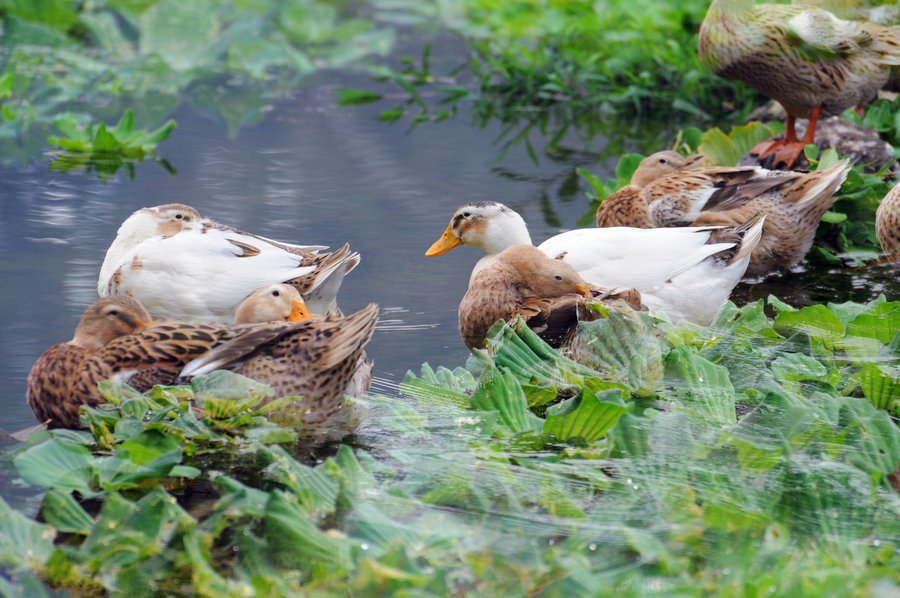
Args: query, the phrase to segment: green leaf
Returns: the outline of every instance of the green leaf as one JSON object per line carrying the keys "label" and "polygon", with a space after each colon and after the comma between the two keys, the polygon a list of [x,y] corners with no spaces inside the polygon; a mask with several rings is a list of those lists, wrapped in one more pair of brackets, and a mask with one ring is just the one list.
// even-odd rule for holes
{"label": "green leaf", "polygon": [[345,88],[337,90],[338,95],[337,104],[341,106],[363,105],[375,102],[381,100],[383,96],[381,94],[365,90]]}
{"label": "green leaf", "polygon": [[712,363],[693,351],[687,345],[671,350],[666,359],[664,385],[669,398],[685,406],[690,411],[709,421],[729,423],[736,421],[735,408],[735,393],[726,368]]}
{"label": "green leaf", "polygon": [[24,480],[33,485],[64,490],[74,490],[86,497],[96,496],[94,488],[94,473],[91,454],[87,448],[81,445],[61,442],[53,438],[26,450],[14,458],[14,462],[17,470]]}
{"label": "green leaf", "polygon": [[823,305],[812,305],[797,311],[787,311],[779,313],[776,317],[774,323],[775,330],[785,336],[797,333],[802,333],[812,338],[822,340],[828,348],[833,348],[835,342],[841,339],[845,334],[845,327],[838,317],[831,312]]}
{"label": "green leaf", "polygon": [[266,537],[269,543],[272,557],[279,565],[303,571],[308,571],[319,564],[331,567],[347,565],[350,557],[349,546],[346,542],[326,535],[302,514],[294,497],[276,489],[270,496],[263,519]]}
{"label": "green leaf", "polygon": [[501,372],[491,367],[482,374],[480,381],[471,398],[472,409],[487,411],[497,411],[500,415],[501,424],[508,434],[512,435],[527,432],[539,431],[542,422],[528,411],[528,405],[523,390],[514,376],[508,371]]}
{"label": "green leaf", "polygon": [[557,439],[565,442],[580,439],[589,444],[605,436],[608,432],[629,409],[621,390],[617,389],[602,391],[596,394],[586,389],[579,396],[571,398],[549,408],[543,428],[544,433],[550,434]]}
{"label": "green leaf", "polygon": [[884,366],[872,363],[868,363],[854,376],[859,382],[865,396],[875,407],[896,413],[900,411],[900,367]]}
{"label": "green leaf", "polygon": [[44,498],[41,511],[45,521],[60,531],[68,533],[75,533],[85,535],[89,533],[93,525],[94,521],[85,511],[70,493],[62,492],[56,489],[51,489]]}
{"label": "green leaf", "polygon": [[28,569],[40,571],[53,552],[53,543],[56,533],[52,526],[35,523],[11,507],[0,497],[0,565],[12,569]]}
{"label": "green leaf", "polygon": [[644,156],[640,154],[629,153],[621,156],[616,168],[616,175],[619,185],[625,185],[630,184],[631,178]]}

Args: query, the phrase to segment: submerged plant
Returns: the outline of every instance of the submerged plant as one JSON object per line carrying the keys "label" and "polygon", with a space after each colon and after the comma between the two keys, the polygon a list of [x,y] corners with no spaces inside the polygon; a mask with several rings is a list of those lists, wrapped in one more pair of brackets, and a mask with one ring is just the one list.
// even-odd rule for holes
{"label": "submerged plant", "polygon": [[49,136],[47,143],[64,150],[54,158],[50,166],[51,171],[67,172],[84,167],[86,171],[95,171],[103,181],[116,174],[120,168],[126,167],[130,179],[134,179],[134,165],[149,157],[173,174],[174,170],[168,162],[156,155],[156,148],[159,143],[165,140],[176,127],[175,120],[170,120],[152,132],[134,128],[134,112],[129,108],[115,126],[109,127],[103,123],[95,125],[80,125],[74,115],[66,114],[55,119],[54,124],[65,136]]}

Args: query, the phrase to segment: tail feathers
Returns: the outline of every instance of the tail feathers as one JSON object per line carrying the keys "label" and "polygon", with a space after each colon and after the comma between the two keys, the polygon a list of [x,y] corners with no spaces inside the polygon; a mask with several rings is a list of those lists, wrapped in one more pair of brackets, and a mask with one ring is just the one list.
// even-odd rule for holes
{"label": "tail feathers", "polygon": [[806,209],[814,209],[823,213],[829,209],[835,200],[835,194],[846,179],[851,168],[850,160],[845,159],[825,170],[812,172],[799,179],[794,189],[795,193],[787,194],[788,198],[795,199],[796,205],[802,206]]}
{"label": "tail feathers", "polygon": [[349,245],[346,244],[334,252],[326,255],[323,260],[319,263],[315,277],[311,285],[302,291],[305,301],[312,312],[316,314],[325,314],[336,309],[336,299],[345,275],[356,267],[360,261],[359,254],[351,251]]}
{"label": "tail feathers", "polygon": [[764,225],[766,218],[766,214],[757,214],[743,225],[735,229],[734,232],[741,235],[742,239],[738,247],[735,255],[731,262],[734,263],[750,255],[757,246],[762,238]]}
{"label": "tail feathers", "polygon": [[320,322],[319,326],[323,329],[323,339],[326,344],[326,350],[317,364],[322,370],[333,368],[353,355],[361,351],[372,337],[378,318],[379,310],[377,304],[370,304],[347,317]]}
{"label": "tail feathers", "polygon": [[765,214],[758,213],[741,226],[733,227],[723,227],[712,230],[707,244],[729,244],[728,248],[724,249],[713,256],[717,262],[727,265],[731,265],[749,256],[759,243],[761,239],[766,216]]}

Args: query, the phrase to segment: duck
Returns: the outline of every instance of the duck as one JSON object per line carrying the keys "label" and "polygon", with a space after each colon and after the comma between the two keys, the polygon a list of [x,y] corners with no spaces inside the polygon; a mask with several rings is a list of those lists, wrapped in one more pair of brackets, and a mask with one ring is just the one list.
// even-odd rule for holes
{"label": "duck", "polygon": [[[842,20],[823,8],[798,4],[756,4],[751,0],[713,0],[700,27],[698,52],[702,65],[724,78],[742,81],[761,94],[779,102],[787,112],[785,139],[761,142],[750,152],[775,166],[782,163],[789,168],[797,161],[806,144],[813,143],[818,120],[870,102],[889,81],[891,66],[900,65],[900,27],[879,25],[863,21]],[[809,122],[803,139],[798,138],[795,128],[796,118],[808,118]]]}
{"label": "duck", "polygon": [[886,257],[889,261],[900,262],[900,183],[889,191],[880,204],[876,212],[876,235]]}
{"label": "duck", "polygon": [[851,168],[849,160],[843,160],[826,169],[805,173],[790,171],[774,171],[755,166],[733,167],[701,167],[685,159],[680,164],[666,151],[651,155],[640,163],[631,184],[614,193],[601,204],[597,212],[597,226],[632,226],[644,228],[686,226],[742,226],[759,213],[766,214],[766,219],[761,240],[752,252],[745,276],[759,278],[781,269],[792,269],[804,258],[813,243],[817,227],[823,214],[831,208],[836,199],[835,195],[845,180]]}
{"label": "duck", "polygon": [[286,282],[296,287],[313,313],[325,314],[336,309],[336,297],[345,276],[358,265],[361,257],[346,245],[331,253],[318,253],[328,247],[295,245],[276,241],[202,218],[197,210],[184,204],[167,204],[138,209],[122,223],[106,254],[99,273],[97,289],[100,297],[124,293],[137,297],[156,319],[206,323],[229,323],[233,321],[237,307],[254,290],[267,285]]}
{"label": "duck", "polygon": [[171,385],[217,369],[227,369],[272,386],[275,397],[299,396],[300,418],[303,425],[313,427],[325,424],[341,409],[343,390],[352,376],[361,353],[372,336],[378,316],[378,306],[371,304],[348,316],[329,315],[323,321],[275,322],[235,325],[152,321],[147,309],[135,297],[119,294],[100,299],[85,310],[71,340],[53,346],[40,356],[31,368],[27,381],[26,399],[39,421],[52,428],[78,428],[80,405],[96,406],[104,401],[96,385],[103,380],[114,379],[143,392],[158,384]]}
{"label": "duck", "polygon": [[[323,321],[325,316],[310,313],[297,289],[291,285],[282,283],[267,286],[257,290],[241,303],[236,313],[234,324],[249,324],[269,322],[297,322],[307,320]],[[344,395],[355,398],[362,397],[371,387],[374,364],[363,349],[359,357],[355,370],[343,390]]]}
{"label": "duck", "polygon": [[458,310],[459,332],[468,349],[481,348],[489,330],[498,319],[508,321],[517,316],[522,317],[528,326],[553,347],[558,348],[570,338],[578,321],[598,312],[583,309],[587,302],[599,300],[610,302],[620,298],[634,309],[641,310],[640,294],[632,289],[617,292],[593,288],[566,262],[552,259],[532,245],[514,245],[500,252],[492,262],[477,273],[460,303]]}
{"label": "duck", "polygon": [[[552,237],[537,246],[546,256],[569,263],[587,283],[598,287],[612,289],[636,289],[644,303],[654,315],[664,313],[675,322],[685,320],[705,325],[711,322],[745,272],[751,251],[759,242],[765,217],[760,215],[741,227],[694,227],[651,229],[620,227],[571,230]],[[518,213],[503,204],[491,200],[465,204],[456,210],[443,234],[424,254],[429,257],[440,255],[460,245],[467,245],[481,249],[486,254],[476,263],[470,278],[470,287],[477,273],[494,261],[499,253],[512,245],[532,245],[526,223]]]}

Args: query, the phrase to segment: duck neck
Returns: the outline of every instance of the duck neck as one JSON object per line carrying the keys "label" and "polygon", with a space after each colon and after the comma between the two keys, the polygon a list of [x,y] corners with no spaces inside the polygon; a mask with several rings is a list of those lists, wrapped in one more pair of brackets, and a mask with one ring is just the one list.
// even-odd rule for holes
{"label": "duck neck", "polygon": [[484,251],[487,257],[493,257],[510,247],[517,245],[531,245],[532,241],[524,220],[516,213],[511,211],[501,218],[495,219],[489,222],[487,231],[480,246]]}
{"label": "duck neck", "polygon": [[121,261],[129,251],[144,241],[157,235],[157,223],[153,216],[143,210],[139,210],[126,219],[119,228],[115,239],[107,250],[100,272],[100,281],[107,281],[119,266]]}
{"label": "duck neck", "polygon": [[497,255],[508,248],[517,245],[532,245],[532,241],[524,220],[517,213],[509,211],[510,213],[492,220],[488,224],[488,229],[477,246],[486,253],[476,264],[470,277],[470,285],[476,274],[483,269],[494,262]]}

